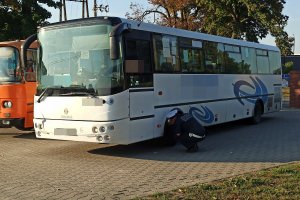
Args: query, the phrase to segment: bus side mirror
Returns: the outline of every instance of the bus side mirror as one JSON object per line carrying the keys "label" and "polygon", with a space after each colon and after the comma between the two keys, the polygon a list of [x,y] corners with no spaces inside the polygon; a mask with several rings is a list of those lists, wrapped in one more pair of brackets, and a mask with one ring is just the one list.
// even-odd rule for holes
{"label": "bus side mirror", "polygon": [[118,36],[114,36],[110,37],[110,59],[112,60],[116,60],[120,58],[120,49]]}
{"label": "bus side mirror", "polygon": [[127,23],[121,23],[116,26],[115,26],[110,34],[110,56],[111,60],[116,60],[120,58],[120,38],[123,32],[128,31],[131,29],[131,25]]}
{"label": "bus side mirror", "polygon": [[26,69],[27,63],[27,51],[31,44],[36,40],[37,40],[37,34],[34,34],[30,36],[26,39],[21,47],[21,63],[24,69],[25,67]]}

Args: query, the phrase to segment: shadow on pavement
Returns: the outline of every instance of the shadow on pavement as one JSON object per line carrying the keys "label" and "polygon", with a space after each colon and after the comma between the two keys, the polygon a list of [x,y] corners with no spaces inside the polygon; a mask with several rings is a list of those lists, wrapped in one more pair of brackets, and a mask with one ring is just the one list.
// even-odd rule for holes
{"label": "shadow on pavement", "polygon": [[0,135],[17,135],[15,136],[26,134],[35,132],[33,130],[25,131],[19,130],[13,127],[11,128],[0,128]]}
{"label": "shadow on pavement", "polygon": [[100,148],[88,151],[89,153],[97,155],[103,155],[139,159],[178,162],[287,162],[300,160],[300,124],[297,122],[300,117],[300,110],[293,112],[293,110],[284,110],[286,111],[264,116],[261,123],[257,125],[250,125],[245,121],[238,121],[215,126],[209,128],[207,138],[199,144],[199,151],[195,153],[187,153],[181,144],[171,147],[163,147],[155,140],[148,141],[129,145],[119,145]]}
{"label": "shadow on pavement", "polygon": [[14,135],[14,138],[25,139],[36,139],[36,137],[34,131],[30,131],[32,132],[28,132],[16,135],[15,137]]}

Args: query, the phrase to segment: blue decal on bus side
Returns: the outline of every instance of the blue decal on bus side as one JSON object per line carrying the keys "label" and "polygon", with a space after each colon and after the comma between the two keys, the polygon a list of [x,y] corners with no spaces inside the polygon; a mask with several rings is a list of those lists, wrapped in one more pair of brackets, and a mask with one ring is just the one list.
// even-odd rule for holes
{"label": "blue decal on bus side", "polygon": [[[263,102],[266,103],[268,99],[268,95],[267,97],[268,92],[266,87],[264,83],[257,77],[254,78],[250,76],[250,78],[252,81],[254,85],[246,81],[242,80],[238,81],[234,84],[233,85],[234,89],[234,93],[238,100],[242,105],[245,105],[243,101],[243,99],[244,99],[249,102],[255,104],[255,103],[257,99],[256,97],[259,96],[261,97]],[[255,93],[254,94],[250,94],[245,92],[240,89],[241,86],[247,86],[253,89],[255,89]]]}
{"label": "blue decal on bus side", "polygon": [[214,115],[210,109],[205,106],[201,106],[202,110],[199,109],[195,107],[191,107],[189,111],[189,115],[190,114],[197,119],[203,122],[208,123],[212,123],[214,120]]}

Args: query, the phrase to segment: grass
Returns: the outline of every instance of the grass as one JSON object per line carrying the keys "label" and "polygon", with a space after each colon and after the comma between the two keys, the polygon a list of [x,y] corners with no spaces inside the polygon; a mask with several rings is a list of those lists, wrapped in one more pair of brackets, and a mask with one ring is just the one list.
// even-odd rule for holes
{"label": "grass", "polygon": [[269,200],[300,199],[300,163],[294,163],[246,174],[206,184],[198,184],[193,186],[177,189],[169,192],[161,193],[141,198],[136,198],[136,200],[157,200],[178,199],[221,200],[225,199],[232,200],[258,200],[265,199]]}

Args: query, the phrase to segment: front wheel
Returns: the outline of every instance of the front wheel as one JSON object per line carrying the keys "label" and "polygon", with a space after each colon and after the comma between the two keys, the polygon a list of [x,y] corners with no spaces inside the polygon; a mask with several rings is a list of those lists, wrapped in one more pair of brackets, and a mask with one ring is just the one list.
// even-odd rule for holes
{"label": "front wheel", "polygon": [[252,124],[256,124],[260,123],[263,112],[263,108],[261,103],[260,102],[256,102],[255,105],[253,113],[253,115],[250,119],[250,120]]}
{"label": "front wheel", "polygon": [[164,133],[161,139],[162,139],[162,144],[165,146],[172,146],[176,145],[177,141],[175,134],[172,132],[172,128],[166,123],[168,122],[165,122],[164,129]]}

